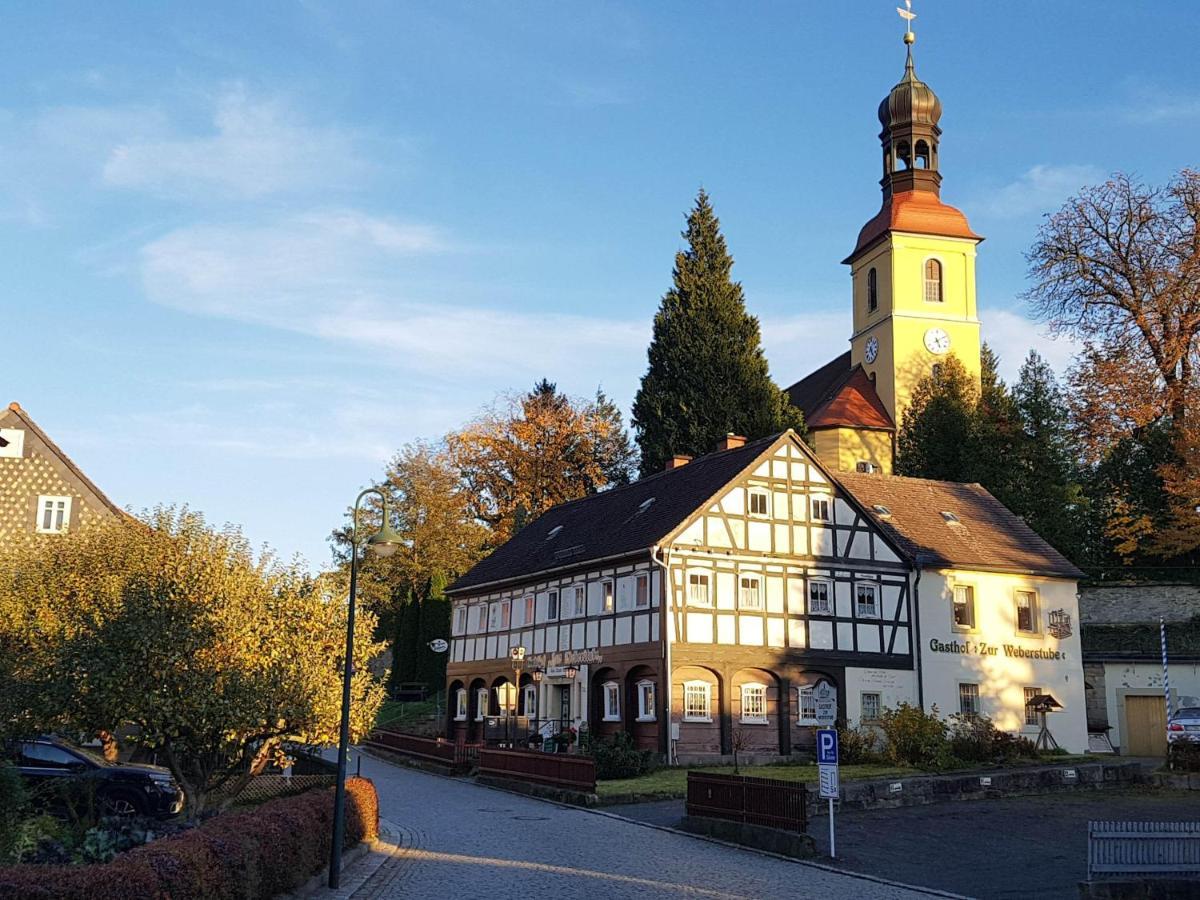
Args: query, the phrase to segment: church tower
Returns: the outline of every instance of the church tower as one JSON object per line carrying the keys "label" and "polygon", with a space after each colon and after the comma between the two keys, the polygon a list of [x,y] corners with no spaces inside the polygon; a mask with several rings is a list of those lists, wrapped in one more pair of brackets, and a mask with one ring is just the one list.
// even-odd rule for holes
{"label": "church tower", "polygon": [[904,36],[907,58],[903,77],[879,106],[882,152],[882,210],[862,228],[854,250],[844,262],[851,267],[853,314],[850,367],[861,366],[895,425],[899,426],[917,382],[934,372],[939,362],[952,352],[978,380],[980,369],[980,330],[976,306],[975,273],[976,245],[983,239],[972,231],[964,214],[940,201],[941,102],[931,88],[916,77],[912,48],[916,36],[909,29]]}

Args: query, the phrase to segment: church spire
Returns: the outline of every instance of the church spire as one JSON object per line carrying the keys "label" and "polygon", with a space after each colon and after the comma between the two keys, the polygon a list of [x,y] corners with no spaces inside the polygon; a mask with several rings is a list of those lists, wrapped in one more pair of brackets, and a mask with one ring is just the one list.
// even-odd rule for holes
{"label": "church spire", "polygon": [[[941,131],[938,125],[942,111],[941,103],[931,88],[917,77],[912,51],[915,35],[910,29],[903,34],[907,52],[904,75],[880,104],[878,115],[883,129],[880,135],[883,151],[884,174],[881,184],[885,198],[897,193],[916,190],[939,194],[941,178],[938,168],[938,147]],[[910,23],[914,13],[899,10]]]}

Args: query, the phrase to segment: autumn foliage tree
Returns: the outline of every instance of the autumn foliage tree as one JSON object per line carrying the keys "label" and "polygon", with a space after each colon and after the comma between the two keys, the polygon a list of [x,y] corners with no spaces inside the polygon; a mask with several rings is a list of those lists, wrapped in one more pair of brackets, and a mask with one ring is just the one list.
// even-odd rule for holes
{"label": "autumn foliage tree", "polygon": [[[135,725],[133,741],[156,752],[183,788],[191,816],[199,815],[219,796],[233,797],[251,776],[293,743],[330,744],[335,741],[340,719],[341,669],[346,623],[345,599],[325,591],[323,581],[254,553],[237,529],[213,530],[194,512],[158,509],[141,521],[118,518],[66,535],[8,543],[0,552],[0,656],[5,689],[0,692],[0,723],[22,733],[53,730],[92,734]],[[368,612],[357,622],[351,722],[356,736],[370,727],[383,695],[366,664],[382,648],[371,639],[375,620]]]}

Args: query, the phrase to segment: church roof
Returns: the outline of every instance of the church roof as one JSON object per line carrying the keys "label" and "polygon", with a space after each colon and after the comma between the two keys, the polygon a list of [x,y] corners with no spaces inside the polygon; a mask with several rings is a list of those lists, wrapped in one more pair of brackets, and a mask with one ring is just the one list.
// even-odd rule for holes
{"label": "church roof", "polygon": [[837,472],[834,477],[865,508],[868,514],[901,548],[909,558],[926,567],[950,567],[1081,579],[1083,573],[980,485],[875,474]]}
{"label": "church roof", "polygon": [[787,389],[791,402],[803,411],[806,425],[810,428],[847,426],[862,428],[893,429],[894,424],[874,385],[861,366],[850,367],[851,353],[847,351]]}
{"label": "church roof", "polygon": [[925,190],[911,190],[885,196],[881,210],[861,229],[854,251],[842,262],[848,264],[879,239],[889,232],[904,232],[982,241],[983,237],[972,231],[964,214],[959,210],[942,202],[934,192]]}

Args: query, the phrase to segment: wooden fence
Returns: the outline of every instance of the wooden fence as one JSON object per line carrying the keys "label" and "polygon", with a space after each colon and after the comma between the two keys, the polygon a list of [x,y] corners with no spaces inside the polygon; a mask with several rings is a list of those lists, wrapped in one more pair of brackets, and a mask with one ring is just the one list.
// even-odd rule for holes
{"label": "wooden fence", "polygon": [[1088,822],[1088,879],[1092,880],[1095,875],[1125,874],[1192,875],[1200,874],[1200,822]]}
{"label": "wooden fence", "polygon": [[431,738],[383,729],[377,729],[371,733],[366,742],[367,746],[372,746],[442,766],[452,773],[460,773],[469,771],[477,760],[478,752],[478,745],[455,743],[439,738]]}
{"label": "wooden fence", "polygon": [[534,751],[520,751],[489,749],[479,749],[478,755],[480,775],[553,786],[586,793],[595,793],[596,786],[595,763],[590,757]]}
{"label": "wooden fence", "polygon": [[687,775],[687,792],[686,811],[689,816],[715,818],[803,833],[807,830],[807,791],[803,783],[756,777],[726,775],[689,771]]}

